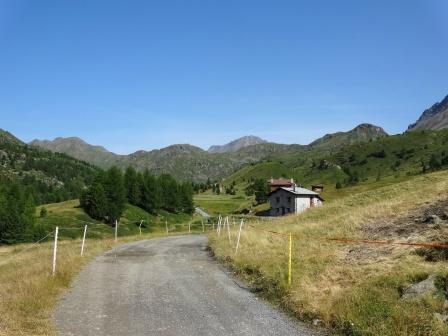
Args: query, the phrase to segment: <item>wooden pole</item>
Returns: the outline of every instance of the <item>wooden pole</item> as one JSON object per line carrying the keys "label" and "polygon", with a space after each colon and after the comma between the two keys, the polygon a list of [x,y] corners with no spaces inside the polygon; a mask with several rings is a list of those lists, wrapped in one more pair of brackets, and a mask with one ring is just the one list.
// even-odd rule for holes
{"label": "wooden pole", "polygon": [[87,230],[87,225],[85,225],[84,230],[82,242],[81,249],[81,254],[79,255],[83,256],[84,249],[85,243],[86,234]]}
{"label": "wooden pole", "polygon": [[188,226],[189,233],[191,233],[191,224],[189,221]]}
{"label": "wooden pole", "polygon": [[56,268],[57,249],[58,235],[58,226],[56,226],[55,231],[54,247],[53,256],[52,273],[53,276],[55,276]]}
{"label": "wooden pole", "polygon": [[139,226],[139,231],[141,237],[142,234],[141,228],[143,221],[142,219]]}
{"label": "wooden pole", "polygon": [[202,232],[205,232],[204,223],[203,218],[201,222],[202,224]]}
{"label": "wooden pole", "polygon": [[241,234],[242,229],[243,225],[243,219],[241,219],[241,221],[238,234],[237,242],[236,247],[235,254],[237,254],[239,246]]}
{"label": "wooden pole", "polygon": [[167,220],[165,221],[166,227],[166,234],[168,235],[169,234]]}
{"label": "wooden pole", "polygon": [[288,269],[288,286],[291,286],[292,270],[292,235],[290,232],[289,237],[289,252]]}

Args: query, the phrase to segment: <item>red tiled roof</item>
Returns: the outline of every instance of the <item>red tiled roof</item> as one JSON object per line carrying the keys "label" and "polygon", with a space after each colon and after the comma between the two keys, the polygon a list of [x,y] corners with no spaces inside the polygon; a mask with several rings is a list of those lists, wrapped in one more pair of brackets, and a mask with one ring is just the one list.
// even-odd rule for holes
{"label": "red tiled roof", "polygon": [[268,180],[268,182],[271,186],[274,185],[291,185],[293,182],[292,183],[290,179],[279,178],[281,179],[272,179]]}

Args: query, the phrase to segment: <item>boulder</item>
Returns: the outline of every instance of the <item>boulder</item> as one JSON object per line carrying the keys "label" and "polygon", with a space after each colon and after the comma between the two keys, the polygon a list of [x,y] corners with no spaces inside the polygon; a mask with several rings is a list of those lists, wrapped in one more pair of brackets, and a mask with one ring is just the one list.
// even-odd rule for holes
{"label": "boulder", "polygon": [[435,283],[436,277],[435,275],[431,275],[426,279],[422,281],[412,285],[405,290],[402,296],[403,299],[412,299],[422,297],[428,295],[432,295],[436,294],[437,290],[436,284]]}

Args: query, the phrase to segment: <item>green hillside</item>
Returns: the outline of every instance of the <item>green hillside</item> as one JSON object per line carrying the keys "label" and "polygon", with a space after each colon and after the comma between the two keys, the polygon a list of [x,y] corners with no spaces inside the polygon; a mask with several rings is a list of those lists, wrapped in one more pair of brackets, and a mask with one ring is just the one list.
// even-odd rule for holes
{"label": "green hillside", "polygon": [[[86,214],[79,206],[79,200],[72,200],[63,202],[38,206],[36,211],[37,221],[36,225],[43,237],[45,233],[53,231],[56,226],[61,227],[60,234],[61,238],[78,238],[82,236],[84,226],[88,224],[88,233],[90,238],[106,238],[114,236],[114,227],[93,219]],[[161,210],[154,215],[147,212],[138,207],[127,204],[124,212],[119,222],[118,231],[119,236],[138,235],[140,221],[144,220],[142,227],[142,233],[152,233],[160,231],[165,232],[167,222],[170,231],[181,231],[181,224],[186,224],[192,220],[192,216],[185,214],[174,214]],[[42,207],[46,209],[46,214],[43,218],[40,215]]]}
{"label": "green hillside", "polygon": [[37,204],[56,202],[79,197],[81,191],[86,185],[90,183],[98,169],[88,163],[74,159],[64,154],[52,152],[27,145],[22,142],[6,131],[0,130],[0,182],[3,184],[9,184],[15,182],[19,183],[33,194],[34,199]]}
{"label": "green hillside", "polygon": [[[382,186],[386,183],[391,183],[403,180],[420,173],[448,167],[448,130],[436,131],[417,131],[393,136],[381,137],[377,139],[332,149],[309,149],[294,153],[289,153],[276,156],[257,164],[247,165],[224,180],[224,185],[230,185],[236,183],[237,189],[241,189],[250,181],[257,178],[268,179],[272,177],[282,177],[294,178],[298,183],[308,187],[312,184],[324,184],[326,194],[333,196],[340,194],[345,194],[344,189],[354,187]],[[341,189],[335,190],[338,183]]]}

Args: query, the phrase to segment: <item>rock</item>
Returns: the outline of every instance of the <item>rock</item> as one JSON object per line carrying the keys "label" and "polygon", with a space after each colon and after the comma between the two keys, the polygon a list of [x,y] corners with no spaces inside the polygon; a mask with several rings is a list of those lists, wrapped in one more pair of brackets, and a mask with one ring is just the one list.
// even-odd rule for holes
{"label": "rock", "polygon": [[448,324],[448,315],[444,314],[436,313],[434,313],[434,318],[438,320],[440,322],[446,324]]}
{"label": "rock", "polygon": [[320,319],[314,319],[312,323],[314,327],[315,326],[318,327],[318,326],[322,326],[323,325],[323,321]]}
{"label": "rock", "polygon": [[439,216],[435,215],[429,215],[426,219],[425,221],[426,223],[435,224],[437,225],[440,224],[441,220]]}
{"label": "rock", "polygon": [[448,209],[444,209],[442,212],[441,217],[441,219],[446,220],[448,220]]}
{"label": "rock", "polygon": [[431,295],[436,293],[437,289],[435,283],[435,279],[436,279],[435,275],[430,275],[427,279],[413,285],[412,285],[404,291],[404,293],[402,297],[404,299],[409,299],[418,298],[426,295],[429,294]]}

